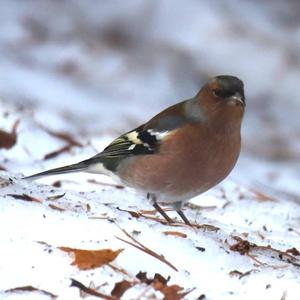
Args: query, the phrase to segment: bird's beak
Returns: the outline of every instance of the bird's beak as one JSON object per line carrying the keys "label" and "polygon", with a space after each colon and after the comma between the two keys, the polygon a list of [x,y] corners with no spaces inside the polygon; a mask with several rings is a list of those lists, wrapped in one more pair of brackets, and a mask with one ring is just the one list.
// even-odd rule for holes
{"label": "bird's beak", "polygon": [[245,104],[244,97],[239,93],[237,93],[232,96],[228,98],[228,103],[231,105],[238,105],[245,106]]}

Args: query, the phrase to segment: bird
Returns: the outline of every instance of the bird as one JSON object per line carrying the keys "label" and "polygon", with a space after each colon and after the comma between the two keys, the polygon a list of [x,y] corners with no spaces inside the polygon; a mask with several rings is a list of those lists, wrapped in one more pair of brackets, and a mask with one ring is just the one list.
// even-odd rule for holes
{"label": "bird", "polygon": [[88,159],[69,165],[52,169],[29,176],[24,178],[32,180],[46,176],[75,172],[82,172],[95,173],[107,175],[126,186],[133,188],[144,193],[153,206],[170,224],[175,222],[161,207],[159,203],[166,203],[173,207],[185,224],[192,226],[182,210],[183,204],[192,198],[205,192],[215,186],[228,176],[234,167],[240,154],[241,146],[241,127],[246,105],[244,91],[244,84],[239,78],[229,75],[220,75],[209,79],[194,97],[180,102],[169,107],[156,115],[147,122],[113,140],[103,151]]}

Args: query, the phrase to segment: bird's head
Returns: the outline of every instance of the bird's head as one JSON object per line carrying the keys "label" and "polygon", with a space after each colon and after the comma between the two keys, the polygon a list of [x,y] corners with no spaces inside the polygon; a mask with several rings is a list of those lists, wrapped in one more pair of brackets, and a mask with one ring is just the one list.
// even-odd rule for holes
{"label": "bird's head", "polygon": [[236,77],[232,76],[225,75],[221,75],[213,78],[208,81],[204,87],[212,96],[212,101],[218,102],[220,101],[226,105],[235,106],[240,106],[244,107],[245,105],[244,86],[242,81]]}
{"label": "bird's head", "polygon": [[241,122],[244,113],[245,105],[244,86],[242,81],[236,77],[232,76],[225,75],[221,75],[210,79],[207,82],[202,88],[197,95],[196,98],[208,119],[213,120],[218,123],[223,123],[224,125],[228,122],[235,121]]}

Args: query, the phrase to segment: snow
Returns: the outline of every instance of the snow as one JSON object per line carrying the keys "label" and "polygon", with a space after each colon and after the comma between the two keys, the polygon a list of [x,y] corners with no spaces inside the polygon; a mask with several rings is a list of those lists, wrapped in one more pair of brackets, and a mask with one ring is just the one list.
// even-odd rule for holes
{"label": "snow", "polygon": [[[78,288],[70,287],[72,277],[87,286],[101,286],[99,291],[109,295],[115,284],[123,280],[135,281],[137,272],[144,271],[150,279],[157,273],[171,278],[169,284],[178,284],[186,291],[195,288],[185,299],[196,299],[202,295],[207,299],[298,299],[300,291],[299,279],[300,257],[278,254],[292,248],[300,250],[299,233],[299,181],[300,177],[299,152],[299,103],[298,99],[299,57],[295,49],[299,48],[299,31],[293,22],[299,23],[293,6],[290,2],[284,6],[278,1],[271,6],[250,1],[229,1],[222,5],[219,1],[202,2],[190,0],[185,5],[168,0],[155,4],[151,1],[139,1],[106,3],[90,1],[27,1],[23,3],[12,0],[8,3],[0,0],[0,116],[0,129],[9,133],[16,120],[21,120],[17,132],[17,143],[11,149],[0,149],[0,166],[6,170],[0,172],[0,233],[1,237],[0,258],[0,299],[48,299],[52,297],[41,292],[6,291],[17,287],[30,286],[58,295],[58,299],[81,299]],[[77,162],[101,151],[112,139],[144,122],[160,110],[182,98],[192,97],[207,77],[222,73],[230,73],[240,76],[246,84],[247,110],[243,130],[243,151],[237,166],[228,178],[215,188],[191,200],[185,208],[185,213],[193,223],[212,225],[192,229],[182,224],[171,226],[158,221],[159,216],[143,212],[153,209],[144,196],[133,190],[116,186],[113,180],[101,175],[73,174],[45,178],[34,182],[22,180],[23,176],[58,166]],[[58,248],[62,246],[83,249],[125,249],[111,264],[126,274],[106,265],[96,269],[83,271],[72,265],[72,257]],[[139,284],[126,291],[122,299],[163,299],[163,295],[145,284]],[[49,159],[44,159],[45,155],[64,147],[67,142],[46,132],[45,128],[58,132],[67,132],[83,145]],[[122,229],[175,266],[177,271],[150,255],[118,239],[129,240]],[[257,245],[245,256],[231,249],[237,242],[236,236]],[[38,201],[24,201],[13,196],[26,194]],[[186,237],[166,235],[166,231],[182,232]],[[138,219],[125,210],[143,213]],[[170,216],[179,221],[175,211],[167,211]],[[52,186],[59,179],[60,187]],[[259,247],[271,245],[272,249]],[[241,277],[234,270],[245,274]]]}

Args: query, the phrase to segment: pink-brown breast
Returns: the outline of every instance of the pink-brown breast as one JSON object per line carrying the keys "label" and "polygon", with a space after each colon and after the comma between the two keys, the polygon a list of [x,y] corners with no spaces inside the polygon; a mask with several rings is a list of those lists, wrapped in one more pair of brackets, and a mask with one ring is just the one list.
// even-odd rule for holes
{"label": "pink-brown breast", "polygon": [[206,191],[221,181],[230,173],[237,161],[240,151],[240,128],[231,132],[221,133],[217,133],[205,126],[197,126],[194,124],[188,124],[189,129],[185,127],[174,131],[161,146],[159,154],[149,155],[142,155],[138,157],[126,160],[119,170],[119,176],[125,184],[142,191],[154,193],[161,196],[163,199],[171,201],[186,200]]}

